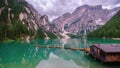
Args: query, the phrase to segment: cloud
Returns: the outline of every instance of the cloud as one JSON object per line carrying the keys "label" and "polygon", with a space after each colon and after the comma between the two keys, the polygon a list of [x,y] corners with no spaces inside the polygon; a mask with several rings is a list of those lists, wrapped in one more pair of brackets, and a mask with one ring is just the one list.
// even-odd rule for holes
{"label": "cloud", "polygon": [[120,0],[82,0],[82,4],[86,4],[95,6],[96,5],[102,5],[104,8],[111,9],[115,7],[120,7],[116,5],[120,5]]}
{"label": "cloud", "polygon": [[86,4],[94,6],[97,5],[102,5],[104,9],[105,8],[111,9],[115,7],[119,7],[120,5],[120,0],[25,0],[27,1],[31,4],[32,4],[35,9],[41,14],[44,15],[48,15],[49,16],[51,20],[67,12],[73,12],[75,9],[76,8],[82,5]]}

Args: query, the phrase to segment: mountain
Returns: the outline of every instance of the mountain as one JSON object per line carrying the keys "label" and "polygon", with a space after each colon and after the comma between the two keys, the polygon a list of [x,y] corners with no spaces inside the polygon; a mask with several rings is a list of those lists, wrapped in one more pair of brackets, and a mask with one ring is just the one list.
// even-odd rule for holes
{"label": "mountain", "polygon": [[103,25],[119,10],[119,8],[115,8],[110,10],[106,9],[103,9],[101,5],[95,6],[84,5],[82,6],[81,6],[75,9],[75,11],[71,13],[66,13],[59,17],[53,20],[52,24],[55,26],[56,32],[63,32],[64,30],[70,33],[77,34],[85,34],[89,32],[94,30]]}
{"label": "mountain", "polygon": [[92,32],[88,33],[88,37],[103,37],[107,38],[105,37],[110,38],[120,38],[120,11],[118,11],[118,13],[111,18],[105,25],[101,27],[96,30],[95,30]]}
{"label": "mountain", "polygon": [[47,15],[43,15],[43,16],[38,13],[33,7],[24,0],[1,0],[0,3],[0,41],[6,40],[9,39],[15,40],[18,39],[27,39],[42,38],[47,38],[45,39],[52,38],[56,38],[56,35],[53,33],[49,31],[50,27],[49,24],[49,20]]}

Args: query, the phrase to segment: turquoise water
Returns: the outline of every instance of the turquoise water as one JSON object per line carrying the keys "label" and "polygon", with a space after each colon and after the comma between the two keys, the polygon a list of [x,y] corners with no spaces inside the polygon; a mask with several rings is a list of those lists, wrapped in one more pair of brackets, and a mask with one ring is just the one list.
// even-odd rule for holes
{"label": "turquoise water", "polygon": [[92,44],[90,43],[106,43],[106,44],[110,43],[115,43],[120,44],[120,41],[116,40],[106,39],[90,38],[88,39],[52,39],[48,40],[40,39],[32,41],[28,43],[28,42],[21,41],[21,42],[16,41],[12,42],[0,43],[0,68],[120,68],[120,65],[112,65],[102,64],[98,61],[93,59],[91,56],[87,55],[83,52],[77,51],[68,50],[64,49],[59,49],[51,48],[53,49],[47,48],[42,48],[36,47],[33,45],[49,46],[53,45],[58,46],[70,47],[75,48],[83,48],[88,47]]}

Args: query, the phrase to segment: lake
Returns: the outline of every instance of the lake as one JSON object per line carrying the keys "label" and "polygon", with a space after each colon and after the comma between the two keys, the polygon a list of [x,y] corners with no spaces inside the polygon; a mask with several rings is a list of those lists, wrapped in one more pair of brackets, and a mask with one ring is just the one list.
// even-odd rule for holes
{"label": "lake", "polygon": [[59,46],[75,48],[85,48],[90,46],[94,43],[100,43],[111,44],[115,43],[120,44],[120,41],[118,40],[105,39],[95,38],[90,38],[86,39],[82,38],[77,39],[73,38],[75,39],[48,39],[50,40],[39,39],[28,42],[30,43],[23,41],[18,41],[8,42],[0,43],[0,68],[120,68],[120,65],[113,65],[103,64],[96,60],[90,56],[85,54],[84,52],[80,51],[75,51],[62,48],[63,49],[49,48],[42,48],[36,47],[33,45],[48,46],[52,46],[50,45]]}

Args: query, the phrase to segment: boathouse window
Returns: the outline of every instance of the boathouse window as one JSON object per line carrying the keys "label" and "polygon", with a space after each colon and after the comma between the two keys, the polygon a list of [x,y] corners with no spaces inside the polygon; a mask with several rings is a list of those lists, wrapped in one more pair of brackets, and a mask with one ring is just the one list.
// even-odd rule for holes
{"label": "boathouse window", "polygon": [[105,58],[105,52],[101,50],[100,53],[101,58]]}
{"label": "boathouse window", "polygon": [[97,55],[97,48],[95,47],[93,47],[93,54],[96,55]]}

